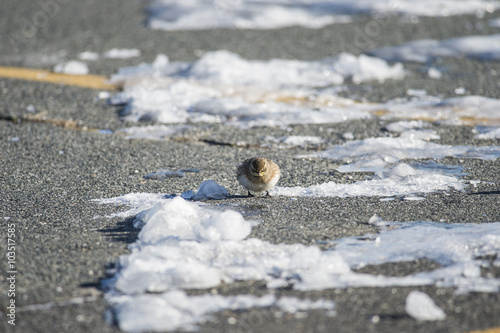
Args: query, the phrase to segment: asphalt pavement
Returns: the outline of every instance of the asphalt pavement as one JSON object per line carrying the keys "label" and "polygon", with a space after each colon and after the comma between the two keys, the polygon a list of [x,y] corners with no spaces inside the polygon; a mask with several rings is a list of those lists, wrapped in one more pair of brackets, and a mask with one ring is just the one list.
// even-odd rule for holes
{"label": "asphalt pavement", "polygon": [[[8,324],[9,281],[6,267],[0,278],[0,332],[120,332],[109,319],[99,283],[137,236],[130,219],[104,217],[125,208],[96,204],[92,199],[115,197],[133,192],[177,193],[196,188],[204,179],[213,179],[233,193],[243,193],[235,178],[235,166],[248,156],[263,155],[276,161],[282,168],[281,186],[308,186],[326,181],[351,182],[367,175],[335,173],[335,160],[295,159],[304,149],[269,149],[251,145],[264,135],[282,136],[285,130],[265,128],[240,130],[221,125],[201,126],[186,141],[181,134],[169,141],[127,140],[113,130],[133,125],[120,120],[117,109],[98,97],[99,91],[84,88],[0,78],[0,253],[7,253],[9,225],[15,225],[16,255],[16,326]],[[357,54],[379,47],[422,38],[443,38],[499,32],[486,23],[495,13],[480,18],[473,15],[435,19],[421,18],[419,24],[403,23],[395,17],[385,22],[379,33],[365,39],[360,35],[372,18],[362,15],[349,24],[337,24],[316,30],[295,27],[266,31],[223,30],[165,32],[148,30],[145,25],[147,2],[132,0],[61,1],[51,7],[45,23],[38,21],[43,2],[5,0],[0,5],[0,65],[50,69],[59,61],[73,59],[82,51],[103,52],[112,48],[137,48],[142,52],[140,57],[129,59],[102,59],[88,64],[91,74],[110,75],[120,68],[154,60],[156,54],[165,53],[172,60],[193,61],[206,51],[226,49],[251,59],[278,58],[312,60],[335,55],[345,51]],[[251,236],[277,243],[316,244],[320,241],[377,232],[375,228],[366,223],[374,213],[389,221],[500,222],[500,160],[491,161],[447,158],[445,163],[464,166],[465,180],[480,179],[484,182],[460,192],[428,194],[423,201],[381,201],[376,197],[328,198],[233,198],[212,204],[235,207],[246,216],[266,221],[253,229]],[[337,316],[329,317],[318,311],[310,311],[303,319],[288,314],[278,319],[265,309],[236,312],[224,311],[202,327],[201,332],[465,332],[500,326],[500,293],[471,293],[457,296],[452,288],[427,287],[407,288],[353,288],[303,292],[276,290],[277,295],[333,299],[337,304]],[[450,70],[439,80],[429,80],[421,64],[404,64],[413,73],[402,81],[348,87],[345,96],[373,101],[382,101],[404,95],[408,88],[426,89],[430,95],[454,96],[454,87],[463,86],[469,94],[500,98],[500,91],[494,73],[500,73],[500,63],[468,59],[443,59],[440,64]],[[315,135],[328,129],[332,134],[330,143],[340,143],[342,133],[352,132],[357,140],[378,135],[384,131],[385,121],[359,120],[336,124],[291,126],[288,135]],[[448,315],[444,321],[418,322],[407,315],[404,308],[406,296],[415,289],[427,292]],[[433,126],[441,137],[438,143],[460,145],[498,145],[498,140],[476,140],[467,126]],[[363,268],[367,273],[399,276],[435,268],[438,263],[422,260]],[[222,285],[216,290],[221,294],[244,293],[263,294],[267,291],[260,281]],[[198,168],[200,172],[162,181],[144,180],[143,175],[161,169]],[[500,278],[500,267],[484,269],[483,274]],[[40,114],[45,118],[62,122],[29,120],[24,116]],[[0,267],[8,266],[4,255]],[[248,147],[239,146],[237,142],[248,142]]]}

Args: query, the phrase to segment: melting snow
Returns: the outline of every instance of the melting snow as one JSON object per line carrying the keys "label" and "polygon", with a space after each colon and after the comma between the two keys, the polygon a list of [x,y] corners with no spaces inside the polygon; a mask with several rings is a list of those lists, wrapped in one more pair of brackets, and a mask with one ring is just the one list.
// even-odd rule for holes
{"label": "melting snow", "polygon": [[[416,169],[405,163],[400,163],[390,168],[386,168],[370,179],[359,181],[352,184],[329,182],[311,186],[306,188],[300,187],[285,187],[277,186],[270,190],[271,195],[295,196],[308,197],[319,197],[334,196],[339,197],[362,196],[391,196],[408,195],[418,193],[429,193],[439,191],[445,191],[451,188],[458,190],[463,190],[465,186],[462,181],[453,176],[440,174],[423,170]],[[382,165],[372,164],[370,168],[380,169]]]}
{"label": "melting snow", "polygon": [[385,47],[373,51],[372,54],[383,59],[395,61],[412,61],[425,63],[430,61],[437,57],[466,57],[490,60],[496,60],[500,59],[500,34],[486,35],[462,37],[439,41],[440,40],[426,39],[413,41],[396,46]]}
{"label": "melting snow", "polygon": [[303,123],[329,123],[370,117],[366,110],[346,107],[348,105],[356,105],[354,101],[340,98],[332,94],[332,85],[342,84],[347,77],[357,82],[372,80],[400,79],[405,75],[401,64],[391,66],[382,60],[362,55],[358,57],[348,54],[313,62],[275,59],[268,61],[258,61],[246,60],[235,54],[225,51],[208,52],[195,63],[170,63],[165,55],[159,55],[153,64],[142,64],[136,67],[122,69],[111,78],[112,83],[124,85],[124,91],[114,96],[110,101],[115,104],[127,104],[122,114],[125,119],[133,121],[142,120],[170,123],[201,122],[225,122],[243,127],[274,126]]}
{"label": "melting snow", "polygon": [[149,26],[154,29],[171,30],[199,30],[219,28],[258,29],[273,29],[297,25],[309,28],[320,28],[330,24],[341,22],[351,22],[351,15],[376,13],[376,17],[383,21],[387,16],[401,14],[411,16],[445,16],[465,14],[473,14],[482,15],[486,12],[492,12],[500,6],[497,1],[471,0],[467,1],[437,0],[429,0],[416,2],[409,0],[390,1],[382,0],[340,0],[327,2],[320,0],[283,0],[263,1],[259,0],[247,1],[238,0],[232,1],[218,0],[214,1],[194,0],[190,1],[170,0],[154,0],[149,8]]}
{"label": "melting snow", "polygon": [[379,112],[383,118],[425,119],[431,121],[436,121],[443,124],[452,125],[477,124],[487,124],[500,125],[500,114],[498,110],[500,107],[500,100],[492,98],[471,95],[471,96],[456,97],[445,99],[441,99],[429,96],[414,100],[409,101],[405,99],[397,99],[384,104],[378,104]]}
{"label": "melting snow", "polygon": [[[167,124],[193,122],[202,122],[206,123],[221,122],[246,128],[260,126],[284,126],[292,124],[316,124],[342,122],[355,119],[371,118],[375,115],[385,118],[425,119],[453,125],[468,124],[500,124],[500,117],[497,111],[500,107],[500,100],[478,96],[467,96],[445,99],[424,95],[392,100],[383,104],[357,102],[337,96],[338,88],[347,77],[357,82],[372,80],[401,79],[404,75],[403,67],[399,64],[391,66],[382,60],[362,55],[358,57],[345,53],[338,57],[315,61],[278,60],[260,61],[246,60],[235,54],[225,51],[208,52],[194,63],[170,62],[166,56],[160,54],[153,63],[122,69],[112,77],[111,82],[124,86],[124,91],[110,98],[112,103],[125,106],[121,114],[124,119],[131,121],[154,121]],[[142,135],[140,130],[128,130],[131,137],[147,136],[152,137],[167,136],[183,128],[149,127]]]}
{"label": "melting snow", "polygon": [[[252,225],[238,213],[230,210],[221,212],[178,197],[159,201],[154,207],[139,214],[137,226],[143,225],[136,242],[130,246],[131,254],[121,256],[118,274],[108,282],[107,300],[113,305],[120,328],[127,331],[193,329],[198,324],[210,319],[210,314],[227,309],[234,310],[255,307],[269,307],[291,312],[317,308],[332,311],[334,303],[326,300],[298,300],[294,298],[278,299],[271,295],[260,297],[245,295],[223,296],[208,293],[200,296],[187,296],[181,289],[218,287],[221,283],[232,283],[236,281],[263,280],[270,289],[290,286],[297,290],[319,290],[329,288],[406,286],[434,285],[441,287],[455,287],[457,293],[478,292],[499,292],[500,279],[481,277],[481,267],[488,264],[481,257],[500,255],[500,223],[466,224],[449,224],[429,222],[386,222],[376,217],[369,221],[380,229],[378,234],[338,239],[332,242],[333,249],[322,251],[317,247],[298,244],[275,244],[249,237]],[[369,265],[417,260],[424,258],[435,261],[442,266],[432,271],[420,272],[400,277],[362,274],[352,270]],[[411,297],[408,302],[409,313],[419,304],[428,304],[427,299]],[[106,199],[107,203],[123,203],[123,196],[115,199]]]}
{"label": "melting snow", "polygon": [[487,146],[481,147],[441,145],[426,140],[440,138],[431,130],[421,129],[426,123],[419,121],[403,121],[389,124],[386,129],[400,133],[399,137],[383,137],[349,141],[342,145],[337,145],[331,149],[309,155],[303,155],[298,157],[316,157],[333,159],[345,162],[336,169],[341,172],[375,172],[374,176],[364,180],[349,184],[330,182],[305,187],[275,187],[269,192],[274,195],[313,197],[324,196],[337,196],[341,197],[356,196],[383,196],[406,195],[439,191],[445,191],[451,188],[462,191],[465,187],[464,182],[456,177],[463,176],[462,167],[441,165],[432,160],[424,162],[412,161],[405,163],[401,160],[438,159],[446,157],[471,158],[489,160],[500,158],[500,148],[496,146]]}
{"label": "melting snow", "polygon": [[424,140],[422,138],[428,139],[428,135],[434,136],[434,133],[425,131],[421,134],[417,131],[410,130],[402,132],[400,137],[386,137],[370,138],[362,140],[349,141],[342,145],[336,145],[331,149],[310,155],[304,157],[317,157],[341,160],[348,163],[339,167],[338,170],[342,172],[368,171],[377,172],[383,172],[388,165],[399,162],[404,159],[426,159],[430,158],[437,159],[446,157],[475,158],[487,160],[491,160],[500,157],[500,147],[494,146],[486,146],[482,147],[442,145]]}

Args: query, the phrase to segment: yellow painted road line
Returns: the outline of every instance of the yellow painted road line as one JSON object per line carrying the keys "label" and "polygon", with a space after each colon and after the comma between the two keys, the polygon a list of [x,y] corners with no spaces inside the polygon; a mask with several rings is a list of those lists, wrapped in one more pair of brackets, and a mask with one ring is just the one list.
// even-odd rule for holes
{"label": "yellow painted road line", "polygon": [[477,330],[469,332],[467,333],[500,333],[500,327],[494,327],[496,328],[492,328],[483,330]]}
{"label": "yellow painted road line", "polygon": [[54,73],[46,70],[10,67],[0,67],[0,78],[8,78],[44,82],[81,87],[100,90],[115,90],[119,88],[115,85],[109,84],[106,77],[97,75],[77,75]]}

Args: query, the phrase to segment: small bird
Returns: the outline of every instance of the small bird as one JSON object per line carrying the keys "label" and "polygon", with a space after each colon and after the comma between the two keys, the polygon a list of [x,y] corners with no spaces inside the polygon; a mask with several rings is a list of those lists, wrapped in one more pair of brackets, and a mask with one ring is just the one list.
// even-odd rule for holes
{"label": "small bird", "polygon": [[270,196],[268,190],[277,184],[281,174],[279,166],[269,159],[259,157],[255,157],[246,160],[237,168],[237,178],[239,183],[248,190],[248,196],[253,196],[249,191],[260,192],[266,191],[266,196]]}

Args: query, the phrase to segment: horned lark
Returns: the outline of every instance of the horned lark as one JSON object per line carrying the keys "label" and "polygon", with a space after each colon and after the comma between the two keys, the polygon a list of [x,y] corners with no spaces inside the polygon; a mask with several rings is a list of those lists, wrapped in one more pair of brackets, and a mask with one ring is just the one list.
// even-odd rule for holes
{"label": "horned lark", "polygon": [[255,157],[246,160],[237,168],[237,179],[242,186],[248,190],[248,196],[253,196],[249,191],[260,192],[266,191],[266,196],[270,196],[268,190],[275,186],[281,175],[279,166],[269,159],[259,157]]}

